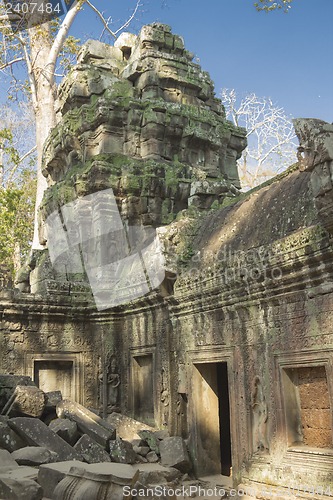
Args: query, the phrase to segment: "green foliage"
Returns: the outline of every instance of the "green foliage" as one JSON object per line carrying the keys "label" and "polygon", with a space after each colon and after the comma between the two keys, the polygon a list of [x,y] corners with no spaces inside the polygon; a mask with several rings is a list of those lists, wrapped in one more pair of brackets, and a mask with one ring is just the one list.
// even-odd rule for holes
{"label": "green foliage", "polygon": [[[0,262],[1,266],[0,273],[0,278],[10,282],[19,268],[22,262],[28,255],[32,239],[34,215],[34,202],[36,194],[36,176],[34,164],[34,157],[29,155],[23,161],[20,152],[17,148],[22,144],[22,126],[28,122],[17,114],[11,113],[3,108],[1,116],[6,127],[0,129]],[[25,129],[25,147],[30,143]]]}
{"label": "green foliage", "polygon": [[30,107],[22,101],[19,106],[15,106],[15,109],[9,106],[4,106],[0,108],[0,121],[2,128],[0,125],[0,187],[5,188],[19,180],[22,171],[26,169],[31,170],[35,170],[36,159],[34,146],[35,144],[34,124]]}
{"label": "green foliage", "polygon": [[[2,150],[3,154],[7,156],[10,163],[11,164],[17,165],[19,162],[19,158],[20,160],[19,154],[17,150],[13,145],[13,135],[12,133],[9,129],[5,128],[4,129],[0,129],[0,147]],[[1,164],[0,167],[1,169]]]}
{"label": "green foliage", "polygon": [[65,74],[67,74],[76,61],[76,57],[81,47],[81,41],[73,36],[68,36],[65,41],[59,59],[59,63]]}
{"label": "green foliage", "polygon": [[34,209],[34,202],[36,194],[36,184],[35,173],[28,170],[21,172],[19,181],[15,184],[0,189],[0,257],[1,267],[9,272],[13,276],[28,255],[30,250],[33,233]]}
{"label": "green foliage", "polygon": [[279,1],[271,0],[259,0],[259,2],[255,2],[254,4],[257,10],[260,11],[270,12],[276,10],[282,10],[286,13],[288,12],[291,7],[293,0],[277,0]]}

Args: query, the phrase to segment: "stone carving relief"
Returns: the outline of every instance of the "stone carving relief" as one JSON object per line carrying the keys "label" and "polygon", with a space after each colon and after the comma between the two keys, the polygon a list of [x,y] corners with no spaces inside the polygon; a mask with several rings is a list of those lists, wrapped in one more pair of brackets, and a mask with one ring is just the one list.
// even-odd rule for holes
{"label": "stone carving relief", "polygon": [[253,381],[251,394],[252,426],[252,444],[254,453],[269,451],[269,445],[267,437],[268,406],[266,402],[265,391],[261,380],[259,376],[256,376]]}
{"label": "stone carving relief", "polygon": [[170,397],[168,385],[168,381],[167,370],[164,368],[162,368],[161,373],[161,391],[160,400],[162,404],[163,425],[167,425],[168,423],[168,417],[169,409],[168,411]]}
{"label": "stone carving relief", "polygon": [[108,357],[107,366],[107,407],[108,413],[116,412],[120,412],[119,403],[119,396],[120,376],[118,372],[117,362],[116,358],[114,354]]}
{"label": "stone carving relief", "polygon": [[187,413],[188,399],[187,394],[178,394],[178,398],[176,403],[176,407],[177,417],[176,422],[177,434],[183,437],[184,439],[188,437],[187,418]]}
{"label": "stone carving relief", "polygon": [[[119,401],[120,391],[119,387],[121,382],[118,370],[116,356],[110,352],[106,357],[105,368],[103,366],[102,356],[98,358],[98,375],[99,391],[98,398],[99,410],[102,414],[104,410],[104,395],[106,398],[106,407],[107,413],[118,412],[120,411]],[[106,387],[104,384],[104,372],[106,376]]]}

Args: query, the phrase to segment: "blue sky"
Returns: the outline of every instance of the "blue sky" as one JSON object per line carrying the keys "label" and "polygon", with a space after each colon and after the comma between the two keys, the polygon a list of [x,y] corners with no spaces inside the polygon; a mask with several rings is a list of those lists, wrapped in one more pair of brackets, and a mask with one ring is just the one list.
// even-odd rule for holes
{"label": "blue sky", "polygon": [[[222,87],[235,88],[239,94],[254,92],[261,96],[271,97],[273,102],[284,108],[287,114],[296,117],[315,117],[333,122],[333,0],[294,0],[293,6],[289,13],[273,12],[269,14],[256,12],[252,0],[167,0],[164,8],[162,0],[142,0],[143,6],[137,19],[128,31],[137,32],[143,24],[158,21],[170,25],[174,33],[182,35],[185,40],[186,48],[195,54],[203,68],[209,72],[214,81],[217,96]],[[88,7],[75,21],[73,33],[78,36],[97,38],[101,28],[92,11]],[[116,27],[118,20],[125,19],[130,8],[135,4],[134,0],[113,1],[105,0],[97,0],[96,5],[111,16]]]}

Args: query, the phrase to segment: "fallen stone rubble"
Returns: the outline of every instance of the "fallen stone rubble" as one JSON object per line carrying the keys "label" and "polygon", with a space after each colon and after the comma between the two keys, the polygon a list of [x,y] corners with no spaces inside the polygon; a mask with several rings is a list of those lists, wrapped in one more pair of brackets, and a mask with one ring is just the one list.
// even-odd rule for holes
{"label": "fallen stone rubble", "polygon": [[[125,486],[138,490],[142,493],[132,498],[156,499],[157,496],[148,496],[147,489],[151,485],[164,485],[172,487],[189,478],[188,474],[191,470],[191,464],[185,443],[181,437],[170,436],[166,430],[158,430],[128,417],[115,413],[104,419],[76,402],[63,400],[59,391],[45,393],[36,387],[30,378],[0,375],[0,468],[0,500],[28,500],[73,498],[69,492],[73,490],[76,499],[98,500],[101,483],[108,495],[102,497],[111,500],[122,500],[133,496],[123,496]],[[176,499],[168,494],[157,498]]]}

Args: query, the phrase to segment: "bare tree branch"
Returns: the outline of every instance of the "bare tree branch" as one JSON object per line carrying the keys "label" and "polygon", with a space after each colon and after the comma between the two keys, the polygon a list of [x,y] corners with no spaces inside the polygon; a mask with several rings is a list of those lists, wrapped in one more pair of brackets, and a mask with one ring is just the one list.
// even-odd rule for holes
{"label": "bare tree branch", "polygon": [[141,5],[140,2],[140,0],[137,0],[136,5],[131,15],[123,25],[115,31],[115,35],[116,35],[121,31],[126,28],[127,28],[134,18],[135,17],[138,10]]}
{"label": "bare tree branch", "polygon": [[7,68],[8,67],[12,66],[14,64],[25,60],[25,58],[23,57],[19,57],[15,59],[6,63],[1,66],[0,65],[0,70],[3,70]]}
{"label": "bare tree branch", "polygon": [[25,61],[27,66],[28,75],[30,86],[33,106],[36,107],[37,105],[37,92],[36,81],[31,61],[28,48],[26,42],[20,34],[16,34],[15,37],[18,40],[22,47],[24,54]]}
{"label": "bare tree branch", "polygon": [[9,185],[12,180],[16,171],[22,162],[34,152],[37,150],[37,146],[35,146],[32,148],[26,153],[21,157],[19,159],[17,163],[12,169],[7,181],[7,182]]}
{"label": "bare tree branch", "polygon": [[21,163],[29,156],[34,152],[36,151],[37,147],[36,145],[32,148],[19,159],[19,163]]}
{"label": "bare tree branch", "polygon": [[[102,22],[104,26],[104,30],[108,32],[110,35],[116,39],[117,37],[116,33],[112,31],[109,27],[108,22],[109,21],[105,19],[103,15],[89,0],[85,0],[85,2],[98,16]],[[119,32],[119,30],[116,31]]]}

